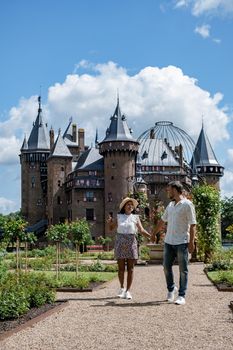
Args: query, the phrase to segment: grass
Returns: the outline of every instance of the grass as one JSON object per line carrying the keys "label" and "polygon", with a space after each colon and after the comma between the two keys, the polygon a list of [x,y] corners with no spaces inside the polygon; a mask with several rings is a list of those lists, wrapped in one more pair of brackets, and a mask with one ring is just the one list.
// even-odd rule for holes
{"label": "grass", "polygon": [[207,272],[209,278],[215,283],[225,283],[230,286],[233,286],[233,270],[229,270],[225,271],[224,270],[221,270],[217,271],[211,271]]}
{"label": "grass", "polygon": [[[92,281],[94,278],[96,282],[97,281],[96,278],[97,277],[99,282],[105,282],[109,281],[113,279],[117,276],[117,272],[79,272],[78,275],[88,279],[90,281]],[[74,272],[60,272],[60,277],[72,277],[72,278],[76,276],[76,273]],[[48,271],[44,272],[47,277],[56,277],[56,272],[54,271]]]}

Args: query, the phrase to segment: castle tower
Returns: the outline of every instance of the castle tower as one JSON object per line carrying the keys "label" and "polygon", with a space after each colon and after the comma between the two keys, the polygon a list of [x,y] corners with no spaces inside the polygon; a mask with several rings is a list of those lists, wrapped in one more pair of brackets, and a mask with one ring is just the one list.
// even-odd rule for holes
{"label": "castle tower", "polygon": [[203,124],[202,128],[196,145],[191,163],[192,166],[199,176],[205,180],[207,184],[213,185],[216,189],[220,190],[220,177],[222,177],[224,173],[224,168],[218,162],[209,140],[205,132]]}
{"label": "castle tower", "polygon": [[58,136],[51,150],[51,152],[47,160],[48,174],[48,196],[47,211],[48,221],[49,225],[54,224],[65,221],[67,217],[67,205],[65,189],[64,183],[68,174],[72,172],[72,159],[73,157],[68,148],[59,130]]}
{"label": "castle tower", "polygon": [[46,162],[50,152],[49,135],[47,128],[47,124],[44,123],[42,117],[41,98],[39,95],[38,100],[39,106],[36,120],[33,124],[33,127],[28,141],[24,139],[21,149],[20,159],[21,167],[21,206],[22,214],[30,224],[28,225],[32,225],[47,217],[45,209],[46,205],[47,185],[47,166]]}
{"label": "castle tower", "polygon": [[[106,132],[106,136],[103,141],[99,143],[99,152],[104,158],[104,170],[105,188],[104,199],[105,221],[109,214],[116,218],[116,215],[119,211],[119,205],[123,197],[130,193],[128,192],[133,192],[133,181],[135,177],[136,158],[138,150],[139,143],[132,137],[132,133],[127,124],[125,116],[121,114],[119,103],[119,99],[118,97],[117,105],[113,115],[110,119],[111,120],[110,125]],[[105,235],[111,235],[106,226],[105,228]]]}

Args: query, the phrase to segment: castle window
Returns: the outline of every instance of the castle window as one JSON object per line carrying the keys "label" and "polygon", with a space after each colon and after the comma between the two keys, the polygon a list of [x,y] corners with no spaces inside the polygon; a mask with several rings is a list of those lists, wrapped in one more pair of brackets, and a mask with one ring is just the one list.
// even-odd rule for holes
{"label": "castle window", "polygon": [[62,201],[60,196],[58,196],[57,199],[57,204],[60,205],[62,204]]}
{"label": "castle window", "polygon": [[112,163],[112,168],[115,168],[116,167],[115,163]]}
{"label": "castle window", "polygon": [[114,180],[114,176],[111,176],[111,180]]}
{"label": "castle window", "polygon": [[35,186],[35,178],[36,177],[32,176],[31,181],[31,188],[34,188]]}
{"label": "castle window", "polygon": [[97,171],[90,171],[87,173],[91,176],[93,176],[97,175]]}
{"label": "castle window", "polygon": [[93,202],[94,200],[94,192],[88,191],[87,191],[85,195],[87,203],[88,202]]}
{"label": "castle window", "polygon": [[71,222],[72,220],[72,210],[68,210],[68,221]]}
{"label": "castle window", "polygon": [[112,202],[113,198],[112,200],[112,193],[110,193],[112,192],[108,193],[108,202]]}
{"label": "castle window", "polygon": [[89,221],[94,221],[94,209],[92,208],[87,208],[86,211],[86,220]]}
{"label": "castle window", "polygon": [[64,172],[64,167],[61,167],[61,171]]}
{"label": "castle window", "polygon": [[58,187],[61,187],[61,182],[62,181],[58,180]]}

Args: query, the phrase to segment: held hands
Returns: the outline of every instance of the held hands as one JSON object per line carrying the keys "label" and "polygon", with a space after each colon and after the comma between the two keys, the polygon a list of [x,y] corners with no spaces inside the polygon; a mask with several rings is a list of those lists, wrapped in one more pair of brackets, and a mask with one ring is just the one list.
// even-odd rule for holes
{"label": "held hands", "polygon": [[155,243],[156,239],[155,240],[155,235],[154,231],[151,235],[151,242],[154,243]]}
{"label": "held hands", "polygon": [[116,228],[117,224],[116,220],[114,220],[112,216],[109,214],[106,220],[106,224],[108,225],[110,231],[111,231]]}
{"label": "held hands", "polygon": [[111,215],[109,214],[106,220],[106,223],[109,224],[113,223],[113,219]]}

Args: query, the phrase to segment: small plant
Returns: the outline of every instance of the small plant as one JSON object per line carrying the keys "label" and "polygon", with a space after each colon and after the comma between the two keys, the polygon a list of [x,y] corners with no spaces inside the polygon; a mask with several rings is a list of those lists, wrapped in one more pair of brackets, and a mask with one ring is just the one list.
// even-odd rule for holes
{"label": "small plant", "polygon": [[143,260],[149,260],[150,258],[150,254],[149,256],[150,251],[149,247],[145,246],[141,246],[140,251],[140,258]]}

